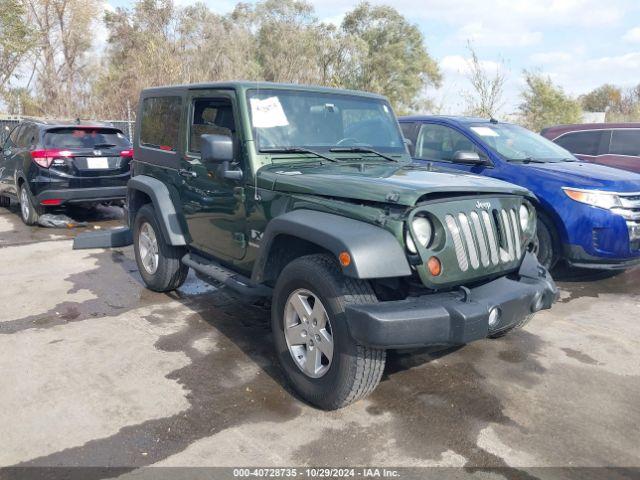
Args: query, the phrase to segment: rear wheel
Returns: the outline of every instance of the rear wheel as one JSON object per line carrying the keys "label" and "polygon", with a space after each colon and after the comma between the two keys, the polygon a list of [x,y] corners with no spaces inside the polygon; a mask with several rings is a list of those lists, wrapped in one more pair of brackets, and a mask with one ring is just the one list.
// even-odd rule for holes
{"label": "rear wheel", "polygon": [[184,248],[170,245],[165,241],[152,205],[146,204],[138,211],[134,223],[134,252],[139,271],[148,288],[155,291],[162,292],[174,290],[184,283],[188,273],[188,267],[180,261],[186,252]]}
{"label": "rear wheel", "polygon": [[308,402],[326,410],[338,409],[356,401],[371,393],[379,383],[384,369],[386,350],[371,348],[361,345],[350,336],[345,317],[345,306],[349,303],[373,303],[378,301],[369,285],[365,282],[345,277],[331,256],[322,254],[299,257],[286,266],[279,277],[275,287],[272,308],[272,327],[277,355],[287,378],[298,394]]}
{"label": "rear wheel", "polygon": [[27,185],[24,182],[19,188],[20,210],[20,215],[23,222],[27,225],[34,225],[37,223],[40,216],[44,211],[41,206],[36,205],[30,192]]}

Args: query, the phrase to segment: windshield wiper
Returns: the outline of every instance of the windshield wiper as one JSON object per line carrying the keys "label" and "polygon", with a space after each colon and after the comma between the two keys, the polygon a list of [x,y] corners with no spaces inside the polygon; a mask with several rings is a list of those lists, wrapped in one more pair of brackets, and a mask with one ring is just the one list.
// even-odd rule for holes
{"label": "windshield wiper", "polygon": [[98,143],[94,144],[93,148],[106,148],[115,147],[116,145],[117,144],[109,143]]}
{"label": "windshield wiper", "polygon": [[525,158],[511,159],[511,161],[513,161],[525,163],[547,163],[547,161],[533,158],[531,157],[527,157]]}
{"label": "windshield wiper", "polygon": [[335,147],[328,149],[332,152],[341,153],[339,152],[350,153],[372,153],[377,155],[387,160],[394,162],[398,162],[398,160],[394,158],[381,153],[371,148],[354,146],[352,147]]}
{"label": "windshield wiper", "polygon": [[260,149],[260,152],[265,153],[305,153],[314,155],[332,162],[336,162],[337,160],[325,155],[315,151],[306,148],[298,147],[284,147],[280,148],[270,148]]}

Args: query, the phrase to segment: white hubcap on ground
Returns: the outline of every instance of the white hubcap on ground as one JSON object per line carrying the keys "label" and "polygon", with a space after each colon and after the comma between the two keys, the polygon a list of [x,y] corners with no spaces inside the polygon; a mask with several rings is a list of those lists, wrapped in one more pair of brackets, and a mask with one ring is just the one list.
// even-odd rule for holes
{"label": "white hubcap on ground", "polygon": [[145,222],[141,225],[138,241],[139,254],[144,268],[149,274],[153,274],[157,271],[159,258],[158,251],[158,245],[156,235],[153,229],[149,223]]}
{"label": "white hubcap on ground", "polygon": [[29,216],[29,208],[30,210],[29,204],[28,191],[27,193],[26,188],[23,187],[20,192],[20,197],[21,211],[23,218],[23,219],[27,220]]}
{"label": "white hubcap on ground", "polygon": [[298,289],[291,293],[287,301],[284,312],[284,330],[286,342],[295,364],[308,376],[314,378],[322,377],[328,370],[332,361],[334,345],[331,325],[326,310],[318,297],[308,290]]}

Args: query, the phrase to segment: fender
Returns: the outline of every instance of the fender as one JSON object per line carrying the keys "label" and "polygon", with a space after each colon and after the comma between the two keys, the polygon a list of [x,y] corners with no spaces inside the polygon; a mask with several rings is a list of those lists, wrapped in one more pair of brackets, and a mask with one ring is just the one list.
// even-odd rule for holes
{"label": "fender", "polygon": [[143,205],[135,199],[135,192],[138,191],[142,192],[150,198],[153,205],[158,216],[163,233],[169,244],[176,246],[180,246],[187,245],[186,238],[178,219],[178,215],[176,211],[168,189],[164,183],[152,177],[144,175],[137,175],[129,180],[127,185],[128,221],[130,227],[132,228],[137,210]]}
{"label": "fender", "polygon": [[391,278],[411,275],[411,270],[402,246],[390,232],[368,223],[328,213],[302,209],[292,211],[274,218],[269,222],[264,232],[259,253],[253,268],[252,279],[257,282],[263,281],[265,268],[271,247],[277,236],[284,234],[299,238],[319,246],[333,253],[337,258],[341,252],[347,251],[351,258],[351,264],[342,268],[345,275],[360,279]]}

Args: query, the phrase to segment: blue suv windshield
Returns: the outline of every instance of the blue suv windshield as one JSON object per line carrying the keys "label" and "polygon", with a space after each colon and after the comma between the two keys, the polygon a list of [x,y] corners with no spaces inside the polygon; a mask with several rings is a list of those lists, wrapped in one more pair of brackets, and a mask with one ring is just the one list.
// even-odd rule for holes
{"label": "blue suv windshield", "polygon": [[576,160],[570,152],[539,135],[522,127],[511,124],[490,123],[470,124],[470,129],[481,141],[492,149],[507,161],[540,161],[551,162],[572,161]]}
{"label": "blue suv windshield", "polygon": [[385,100],[361,96],[289,90],[267,89],[251,90],[247,93],[253,131],[258,150],[264,152],[282,149],[303,148],[326,152],[357,147],[367,148],[380,152],[395,154],[405,154],[406,150],[396,119],[389,104]]}

